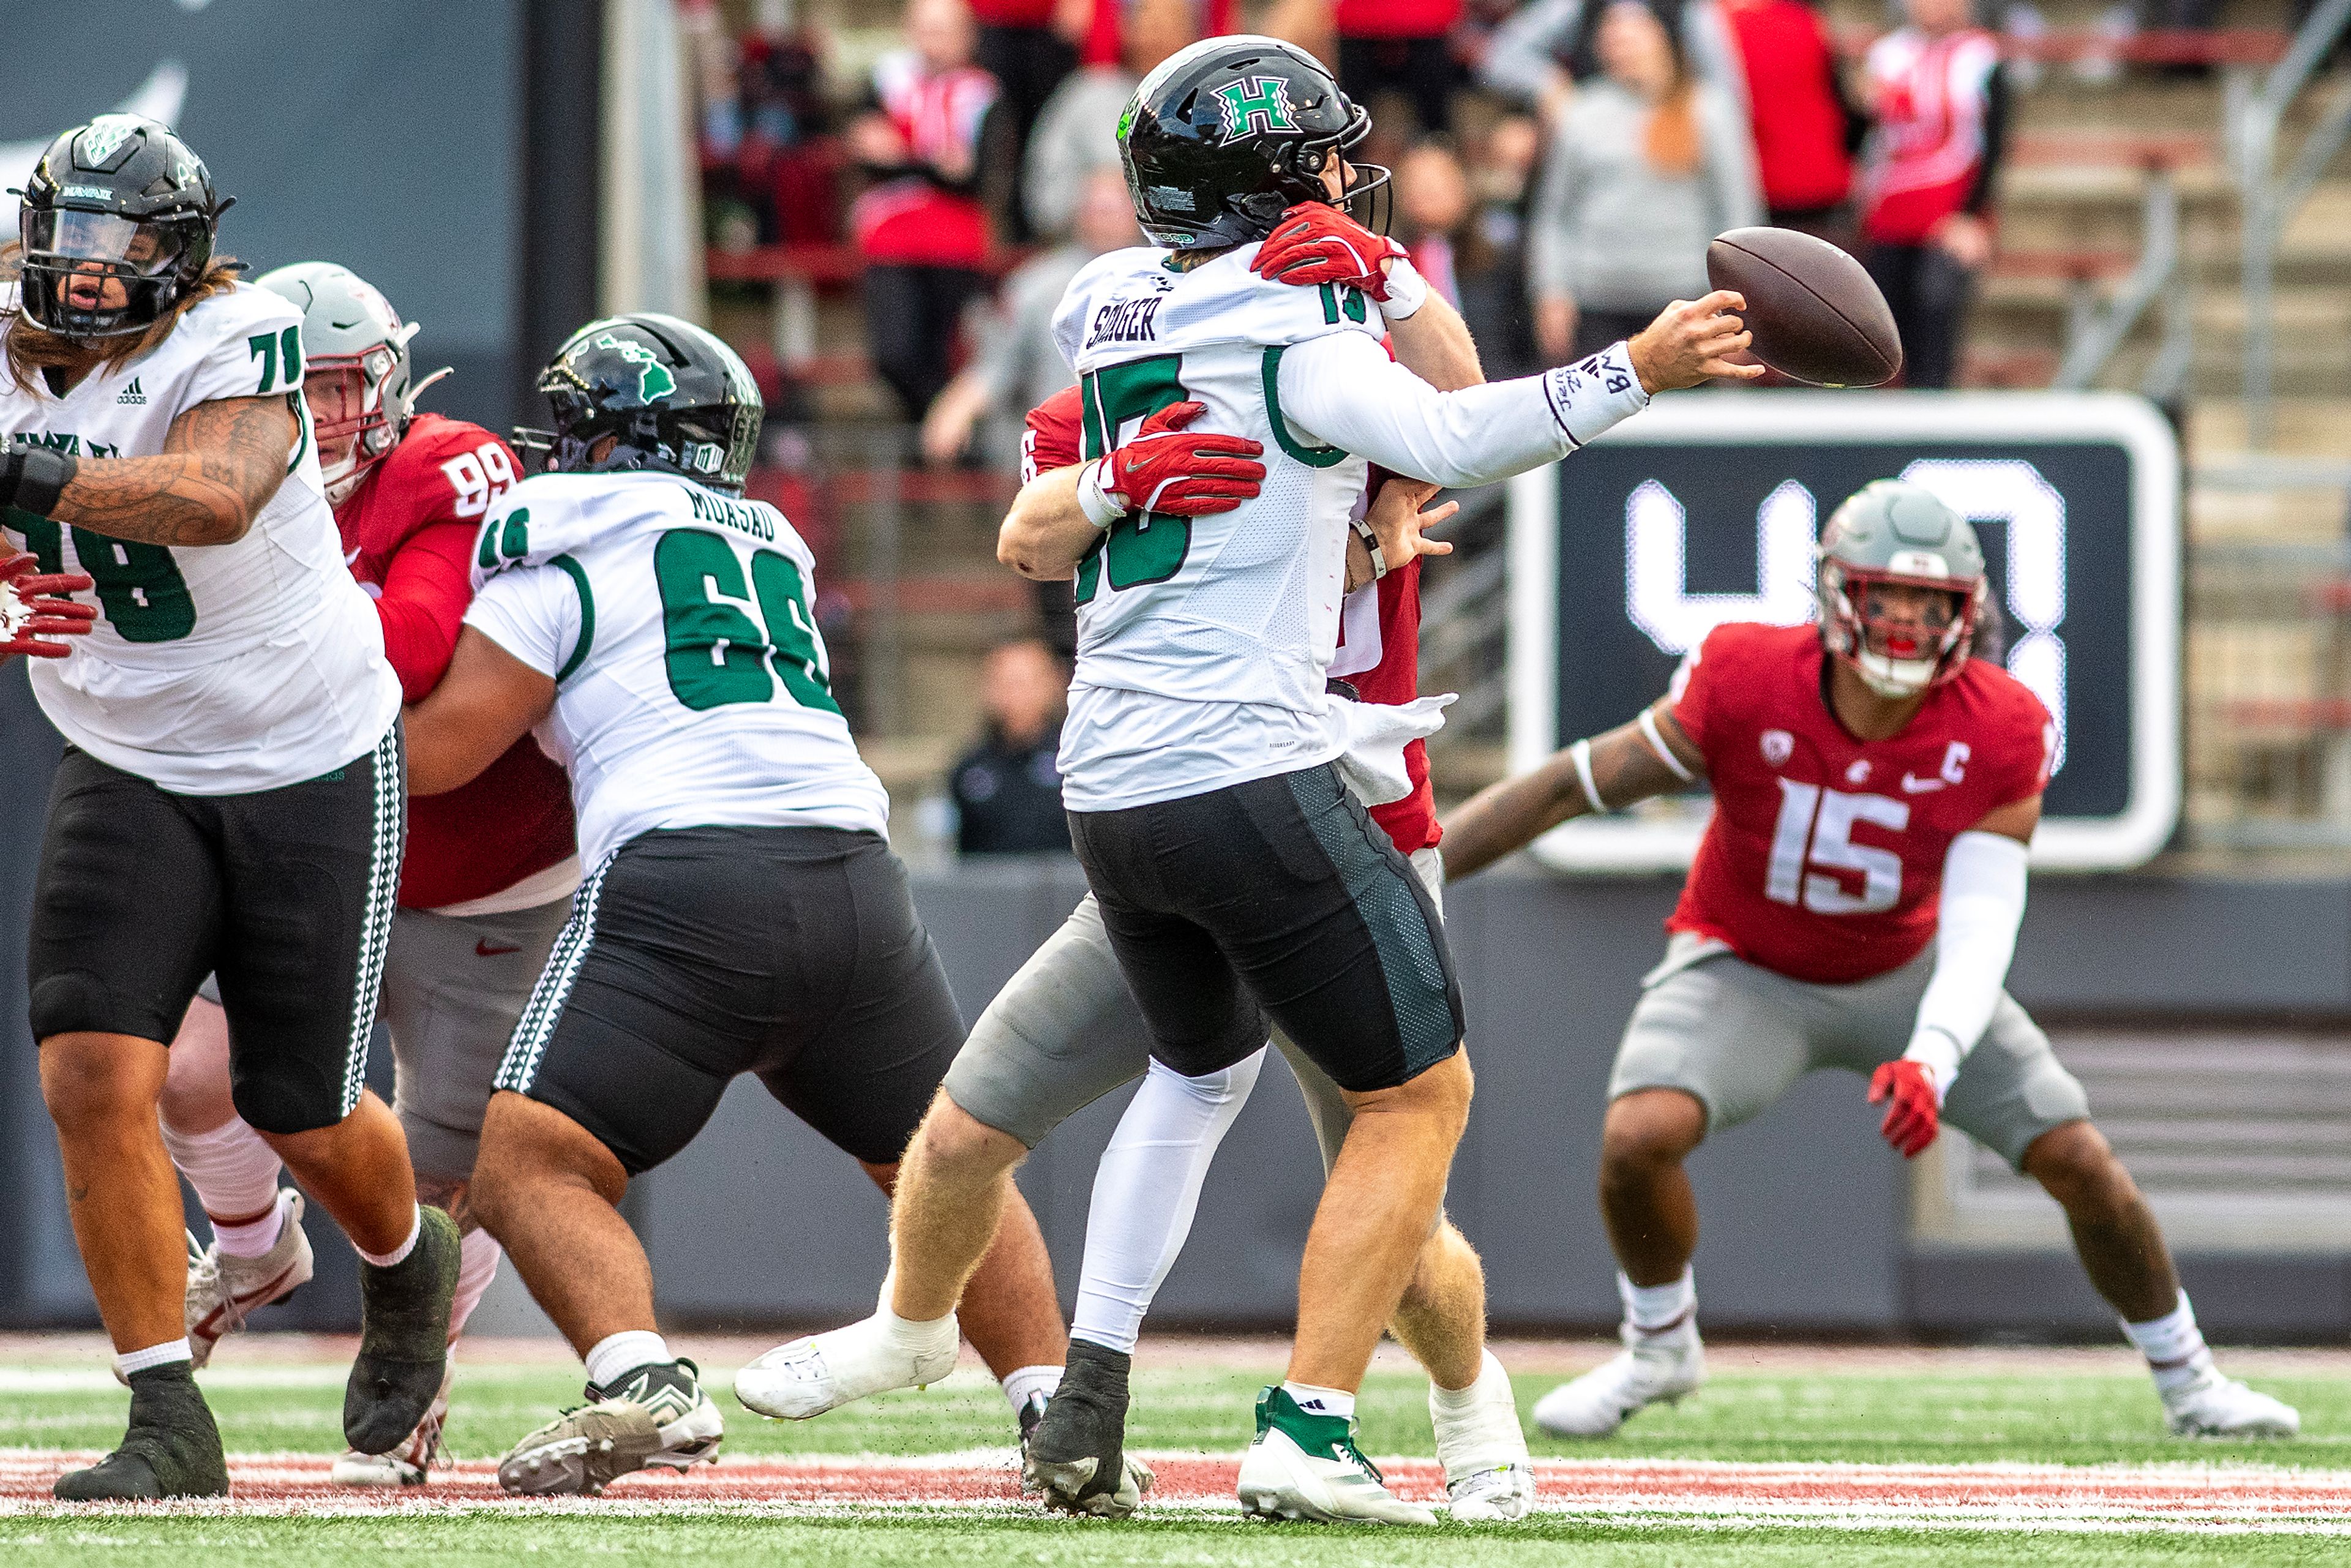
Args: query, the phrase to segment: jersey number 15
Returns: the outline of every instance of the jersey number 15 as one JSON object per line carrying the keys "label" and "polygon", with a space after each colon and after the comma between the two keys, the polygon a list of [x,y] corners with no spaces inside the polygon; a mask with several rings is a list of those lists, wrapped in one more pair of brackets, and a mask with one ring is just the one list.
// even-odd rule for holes
{"label": "jersey number 15", "polygon": [[[1855,823],[1865,822],[1896,832],[1907,829],[1911,806],[1890,797],[1833,790],[1781,778],[1778,781],[1782,797],[1768,865],[1765,893],[1770,900],[1823,915],[1869,915],[1893,908],[1900,898],[1903,867],[1901,857],[1887,849],[1853,842],[1849,836]],[[1856,895],[1834,871],[1860,873],[1863,890]],[[1807,865],[1826,870],[1807,872]]]}

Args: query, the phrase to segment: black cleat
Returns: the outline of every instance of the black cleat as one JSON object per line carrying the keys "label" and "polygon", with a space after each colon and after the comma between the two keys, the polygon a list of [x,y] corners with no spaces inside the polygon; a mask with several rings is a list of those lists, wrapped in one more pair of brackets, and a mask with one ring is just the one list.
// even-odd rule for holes
{"label": "black cleat", "polygon": [[121,1444],[99,1464],[63,1475],[54,1483],[53,1494],[61,1500],[115,1500],[224,1496],[230,1490],[222,1443],[214,1417],[194,1382],[189,1363],[181,1362],[141,1371],[129,1375],[131,1396],[129,1426]]}
{"label": "black cleat", "polygon": [[1036,1426],[1024,1436],[1023,1485],[1042,1493],[1048,1507],[1076,1513],[1119,1519],[1134,1512],[1154,1479],[1147,1467],[1123,1455],[1123,1431],[1128,1402],[1130,1355],[1083,1341],[1071,1340],[1063,1377]]}
{"label": "black cleat", "polygon": [[447,1356],[447,1330],[459,1267],[460,1237],[455,1224],[443,1209],[423,1206],[417,1244],[404,1260],[386,1268],[361,1261],[362,1329],[360,1345],[347,1387],[343,1416],[344,1435],[351,1448],[361,1454],[383,1454],[403,1443],[430,1408],[441,1389]]}

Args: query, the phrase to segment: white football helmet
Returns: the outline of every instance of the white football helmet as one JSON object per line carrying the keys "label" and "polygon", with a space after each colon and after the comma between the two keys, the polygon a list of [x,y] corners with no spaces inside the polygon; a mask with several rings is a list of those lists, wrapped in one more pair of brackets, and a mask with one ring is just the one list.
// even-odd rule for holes
{"label": "white football helmet", "polygon": [[[1823,529],[1819,548],[1817,591],[1822,640],[1831,653],[1848,661],[1871,690],[1888,697],[1907,697],[1958,674],[1969,660],[1990,585],[1983,553],[1971,524],[1930,490],[1915,483],[1881,479],[1864,487],[1839,506]],[[1922,636],[1917,627],[1872,616],[1868,589],[1881,583],[1940,590],[1952,597],[1949,623]]]}
{"label": "white football helmet", "polygon": [[307,262],[276,268],[255,281],[302,309],[306,396],[314,419],[329,505],[341,506],[376,463],[390,454],[403,432],[416,400],[428,386],[451,372],[445,368],[415,383],[409,344],[419,324],[402,321],[382,293],[347,268],[332,263]]}

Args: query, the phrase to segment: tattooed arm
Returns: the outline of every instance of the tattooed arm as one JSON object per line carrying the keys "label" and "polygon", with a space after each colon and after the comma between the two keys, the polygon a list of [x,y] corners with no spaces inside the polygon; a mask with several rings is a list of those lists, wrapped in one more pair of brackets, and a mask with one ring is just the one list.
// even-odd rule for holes
{"label": "tattooed arm", "polygon": [[172,546],[231,544],[243,536],[287,476],[287,457],[301,432],[288,397],[273,395],[214,400],[188,408],[174,419],[160,455],[116,459],[81,458],[49,514],[60,522],[120,539]]}

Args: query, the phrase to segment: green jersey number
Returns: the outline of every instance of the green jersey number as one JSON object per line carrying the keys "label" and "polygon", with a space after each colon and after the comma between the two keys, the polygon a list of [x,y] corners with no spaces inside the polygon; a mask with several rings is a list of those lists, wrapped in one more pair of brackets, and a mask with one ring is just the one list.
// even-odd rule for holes
{"label": "green jersey number", "polygon": [[789,698],[802,707],[839,714],[817,639],[807,582],[794,560],[774,550],[757,550],[751,557],[748,580],[731,544],[722,535],[683,528],[664,533],[655,546],[655,574],[664,612],[667,676],[673,693],[685,707],[699,712],[728,705],[772,701],[778,680]]}
{"label": "green jersey number", "polygon": [[[1132,513],[1118,519],[1080,565],[1075,597],[1080,605],[1092,601],[1106,561],[1111,588],[1115,591],[1170,580],[1186,559],[1191,539],[1191,519],[1166,513]],[[1126,422],[1144,419],[1186,397],[1180,379],[1181,355],[1161,355],[1116,364],[1082,377],[1082,455],[1088,462],[1109,453]]]}
{"label": "green jersey number", "polygon": [[[125,642],[142,643],[173,643],[190,636],[197,622],[192,595],[169,548],[142,542],[119,540],[75,527],[72,531],[79,569],[91,577],[105,617]],[[6,526],[23,534],[45,573],[64,571],[62,529],[57,521],[13,507],[6,515]]]}

